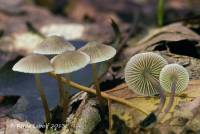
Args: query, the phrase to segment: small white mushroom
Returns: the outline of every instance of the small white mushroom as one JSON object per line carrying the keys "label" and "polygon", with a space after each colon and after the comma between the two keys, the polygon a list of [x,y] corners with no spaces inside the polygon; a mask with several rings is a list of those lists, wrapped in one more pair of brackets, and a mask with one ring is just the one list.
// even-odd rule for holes
{"label": "small white mushroom", "polygon": [[58,36],[50,36],[48,37],[41,42],[34,51],[34,53],[38,54],[49,55],[53,55],[60,54],[66,51],[71,51],[75,50],[75,47],[69,42],[62,37]]}
{"label": "small white mushroom", "polygon": [[134,55],[128,62],[125,68],[125,80],[127,83],[129,88],[133,91],[138,94],[147,96],[151,96],[155,95],[159,93],[159,91],[157,87],[152,80],[152,79],[158,82],[159,85],[159,83],[158,81],[161,69],[166,65],[167,65],[167,61],[164,58],[157,54],[150,52],[145,52],[147,53],[142,53]]}
{"label": "small white mushroom", "polygon": [[[60,82],[61,80],[61,78],[60,74],[65,74],[67,82],[68,82],[67,86],[69,87],[69,73],[73,72],[85,67],[90,61],[90,57],[86,54],[82,52],[76,51],[67,51],[63,53],[52,58],[51,62],[54,68],[54,73],[57,74],[57,77]],[[67,115],[69,99],[69,94],[68,92],[64,90],[63,85],[62,83],[59,83],[60,97],[60,104],[63,109],[63,122],[65,122]]]}
{"label": "small white mushroom", "polygon": [[176,93],[180,93],[187,88],[189,81],[189,76],[188,72],[183,66],[176,64],[168,64],[170,65],[166,65],[161,71],[159,79],[161,85],[164,90],[171,93],[171,96],[168,104],[164,111],[166,112],[164,113],[168,113],[171,108],[173,104],[175,95]]}
{"label": "small white mushroom", "polygon": [[93,73],[93,77],[95,81],[96,91],[98,99],[99,99],[100,104],[101,106],[103,102],[102,101],[101,93],[100,89],[99,84],[97,73],[97,69],[96,64],[97,63],[101,62],[106,61],[114,57],[116,53],[116,49],[111,46],[110,46],[94,41],[90,42],[89,41],[86,45],[79,49],[79,51],[81,51],[85,53],[90,56],[90,64],[92,64]]}
{"label": "small white mushroom", "polygon": [[34,74],[35,78],[36,86],[40,95],[44,108],[45,111],[46,123],[49,123],[50,119],[50,113],[46,97],[44,91],[44,90],[41,85],[40,78],[39,74],[41,73],[45,73],[53,71],[53,68],[48,58],[44,56],[36,54],[32,54],[32,55],[27,56],[18,61],[13,67],[13,71],[15,71],[25,73],[29,73]]}
{"label": "small white mushroom", "polygon": [[51,58],[51,62],[54,68],[54,73],[57,74],[61,74],[70,73],[78,70],[85,67],[85,66],[89,64],[90,60],[90,57],[86,54],[82,52],[76,51],[67,51],[63,53],[54,57],[52,60]]}

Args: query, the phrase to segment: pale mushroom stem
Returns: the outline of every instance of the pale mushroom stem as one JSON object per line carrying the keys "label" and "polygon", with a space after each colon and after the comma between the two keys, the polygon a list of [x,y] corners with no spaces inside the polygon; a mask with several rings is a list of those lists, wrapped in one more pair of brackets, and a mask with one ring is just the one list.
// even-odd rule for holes
{"label": "pale mushroom stem", "polygon": [[170,110],[173,104],[175,96],[176,88],[176,84],[175,80],[172,84],[171,90],[171,94],[168,105],[166,107],[164,111],[166,113],[168,113]]}
{"label": "pale mushroom stem", "polygon": [[103,100],[101,94],[100,87],[98,79],[97,70],[96,63],[95,63],[93,64],[92,65],[93,77],[95,84],[97,97],[99,101],[101,107],[102,109],[103,104]]}
{"label": "pale mushroom stem", "polygon": [[168,105],[166,107],[163,114],[159,117],[159,121],[162,121],[165,116],[170,110],[173,104],[175,96],[176,86],[176,82],[173,82],[172,85],[171,90],[171,94]]}
{"label": "pale mushroom stem", "polygon": [[40,79],[40,75],[38,74],[33,75],[35,76],[35,83],[41,98],[45,113],[46,123],[49,123],[50,121],[50,112],[47,101],[44,91],[44,90],[41,85]]}
{"label": "pale mushroom stem", "polygon": [[[153,77],[149,75],[148,79],[149,79],[154,87],[158,90],[160,97],[160,101],[159,105],[156,109],[155,111],[152,112],[156,115],[154,116],[157,116],[158,117],[162,110],[164,106],[166,98],[162,88],[160,85],[159,81]],[[142,124],[147,120],[152,117],[151,116],[152,113],[148,115],[141,123]]]}
{"label": "pale mushroom stem", "polygon": [[63,121],[65,122],[67,117],[68,109],[68,105],[70,100],[69,99],[69,94],[68,90],[70,90],[70,83],[69,85],[70,79],[69,81],[70,77],[69,74],[65,74],[65,78],[67,83],[66,82],[67,90],[65,90],[64,99],[65,97],[63,105]]}
{"label": "pale mushroom stem", "polygon": [[157,114],[159,115],[161,112],[165,102],[166,98],[162,89],[159,83],[158,84],[158,88],[157,88],[159,92],[160,96],[160,103],[157,109],[156,110]]}
{"label": "pale mushroom stem", "polygon": [[56,76],[57,76],[58,85],[59,91],[59,104],[62,108],[63,107],[64,99],[64,93],[65,93],[64,89],[64,85],[61,80],[61,75],[57,74]]}
{"label": "pale mushroom stem", "polygon": [[[69,93],[68,92],[64,90],[64,84],[61,79],[62,78],[60,74],[59,76],[57,73],[57,77],[59,88],[59,94],[60,98],[59,103],[63,111],[62,116],[62,122],[65,123],[66,121],[67,116],[68,106],[69,98],[68,100],[69,96]],[[65,80],[68,81],[68,79]]]}
{"label": "pale mushroom stem", "polygon": [[109,118],[108,117],[109,121],[108,119],[109,122],[109,134],[113,133],[112,132],[112,111],[111,110],[112,100],[108,99],[108,110],[109,116],[108,114]]}
{"label": "pale mushroom stem", "polygon": [[161,86],[160,85],[159,81],[153,77],[149,77],[153,85],[155,86],[159,93],[160,97],[160,102],[158,107],[155,111],[155,114],[156,112],[158,116],[162,110],[163,107],[166,99],[165,95]]}

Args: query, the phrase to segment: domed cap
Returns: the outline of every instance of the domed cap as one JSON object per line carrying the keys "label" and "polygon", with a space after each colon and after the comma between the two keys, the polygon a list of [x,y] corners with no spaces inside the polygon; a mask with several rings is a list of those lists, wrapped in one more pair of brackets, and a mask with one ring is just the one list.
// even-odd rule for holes
{"label": "domed cap", "polygon": [[27,56],[18,61],[13,67],[12,70],[15,71],[27,73],[44,73],[53,71],[53,68],[48,58],[44,56],[35,54],[33,54],[28,56]]}
{"label": "domed cap", "polygon": [[91,42],[90,42],[86,44],[86,45],[79,49],[81,51],[85,53],[90,56],[90,60],[91,58],[90,63],[93,64],[91,63],[96,63],[108,60],[115,56],[116,52],[115,48],[114,48],[110,46],[99,43],[95,41]]}
{"label": "domed cap", "polygon": [[89,64],[90,60],[90,57],[86,54],[82,52],[76,51],[67,51],[63,53],[54,57],[51,61],[52,64],[54,68],[54,73],[59,74],[70,73],[74,71],[76,71],[84,67],[88,64]]}
{"label": "domed cap", "polygon": [[38,45],[38,46],[34,51],[34,53],[48,55],[56,54],[60,54],[68,50],[68,51],[72,51],[75,50],[75,47],[70,43],[62,37],[58,36],[51,36],[49,37],[48,37]]}
{"label": "domed cap", "polygon": [[161,69],[167,64],[167,62],[164,58],[157,54],[150,52],[145,52],[147,53],[143,53],[137,54],[130,59],[127,64],[125,68],[125,80],[127,83],[129,88],[138,94],[147,96],[151,96],[157,94],[158,94],[158,90],[153,84],[151,79],[158,80]]}
{"label": "domed cap", "polygon": [[168,65],[167,65],[161,70],[160,77],[159,76],[160,83],[163,89],[168,92],[171,92],[172,84],[174,82],[176,82],[176,93],[179,93],[185,89],[186,89],[189,81],[189,75],[186,69],[180,65],[176,64],[170,64]]}

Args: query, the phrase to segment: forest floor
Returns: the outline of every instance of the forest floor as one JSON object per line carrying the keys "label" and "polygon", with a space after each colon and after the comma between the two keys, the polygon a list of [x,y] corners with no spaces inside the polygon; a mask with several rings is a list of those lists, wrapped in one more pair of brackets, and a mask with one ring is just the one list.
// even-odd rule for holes
{"label": "forest floor", "polygon": [[[107,134],[105,133],[122,134],[195,134],[200,133],[200,4],[199,0],[166,0],[164,7],[164,23],[161,27],[157,25],[157,2],[154,0],[120,0],[114,4],[112,0],[99,0],[95,1],[89,0],[62,0],[55,2],[57,0],[35,0],[36,4],[34,4],[34,0],[0,0],[0,134],[18,134],[25,133],[39,134],[44,132],[44,128],[43,121],[44,115],[40,100],[35,89],[32,76],[13,72],[12,67],[19,59],[30,54],[43,37],[55,34],[63,36],[78,48],[79,48],[89,41],[95,40],[106,44],[111,45],[117,49],[117,55],[108,63],[104,63],[99,67],[100,87],[104,95],[113,96],[130,102],[132,107],[116,102],[111,99],[105,100],[104,110],[99,109],[99,104],[94,94],[83,92],[73,88],[70,92],[72,94],[68,114],[67,125],[59,124],[56,114],[60,113],[57,106],[58,94],[54,88],[57,88],[56,81],[47,75],[41,77],[50,106],[55,117],[52,127],[51,133],[84,134]],[[154,110],[155,110],[159,102],[159,96],[147,97],[138,95],[131,91],[125,83],[124,76],[124,68],[128,60],[134,55],[141,52],[154,52],[159,54],[165,58],[169,63],[177,63],[185,67],[188,71],[190,75],[190,81],[186,90],[179,95],[175,95],[175,100],[172,108],[163,120],[158,123],[153,119],[148,120],[152,125],[147,128],[141,128],[140,122]],[[91,66],[72,75],[72,80],[89,87],[93,89],[92,83]],[[109,117],[112,118],[112,125],[108,121]],[[169,94],[165,103],[169,101]],[[86,77],[80,78],[83,74]]]}

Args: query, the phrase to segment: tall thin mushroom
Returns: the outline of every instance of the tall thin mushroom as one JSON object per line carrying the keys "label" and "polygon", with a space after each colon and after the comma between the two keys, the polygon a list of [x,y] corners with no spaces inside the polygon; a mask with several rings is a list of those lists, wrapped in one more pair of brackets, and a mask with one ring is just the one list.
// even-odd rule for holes
{"label": "tall thin mushroom", "polygon": [[165,114],[169,112],[173,104],[175,95],[180,93],[187,88],[187,86],[189,82],[189,75],[186,69],[180,65],[178,64],[168,64],[170,65],[166,65],[161,71],[159,79],[160,80],[160,84],[165,91],[171,93],[170,99],[169,102],[164,111]]}
{"label": "tall thin mushroom", "polygon": [[95,84],[96,89],[97,97],[100,103],[100,105],[103,105],[103,101],[101,95],[101,93],[99,85],[97,70],[96,63],[102,62],[110,59],[114,57],[116,53],[115,47],[114,49],[113,47],[94,41],[87,43],[86,45],[79,49],[81,51],[85,53],[90,56],[90,64],[92,65],[93,77]]}
{"label": "tall thin mushroom", "polygon": [[[90,61],[90,57],[86,54],[82,52],[76,51],[67,51],[63,53],[54,57],[51,61],[52,64],[54,68],[54,73],[57,74],[64,74],[68,76],[69,76],[69,74],[80,69],[85,67]],[[66,92],[62,92],[62,100],[64,100],[63,105],[63,117],[62,115],[63,122],[65,122],[67,115],[69,98],[69,94],[66,90]],[[68,88],[70,86],[69,81],[69,79],[65,79],[67,80],[67,84]]]}
{"label": "tall thin mushroom", "polygon": [[161,111],[165,101],[165,96],[163,91],[159,83],[159,77],[161,69],[166,65],[167,65],[167,61],[162,57],[159,55],[155,53],[149,52],[145,52],[147,53],[142,53],[134,55],[128,62],[125,68],[125,80],[129,88],[130,89],[136,93],[140,95],[149,96],[153,96],[157,94],[161,95],[160,96],[160,104],[156,110],[153,112],[157,112],[158,115]]}
{"label": "tall thin mushroom", "polygon": [[23,58],[16,63],[13,67],[13,71],[15,71],[25,73],[29,73],[34,74],[35,78],[35,83],[41,98],[41,99],[45,112],[46,123],[49,123],[51,118],[47,100],[45,95],[43,87],[41,86],[40,77],[39,73],[45,73],[53,71],[53,68],[48,58],[44,56],[35,54],[33,54]]}
{"label": "tall thin mushroom", "polygon": [[[38,54],[47,55],[55,55],[60,54],[66,51],[74,51],[75,49],[75,47],[63,37],[54,35],[55,36],[50,36],[43,40],[37,47],[34,51],[34,53]],[[59,99],[59,104],[62,108],[63,107],[62,105],[64,100],[62,100],[63,96],[64,89],[63,84],[59,78],[60,78],[59,74],[57,77],[58,77],[59,97],[60,101]]]}

